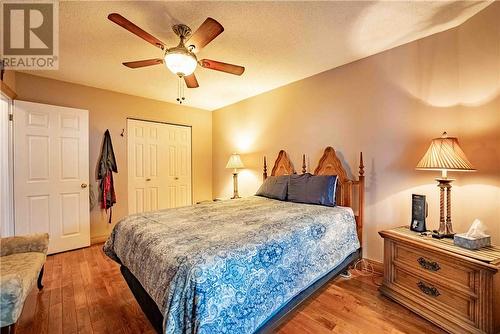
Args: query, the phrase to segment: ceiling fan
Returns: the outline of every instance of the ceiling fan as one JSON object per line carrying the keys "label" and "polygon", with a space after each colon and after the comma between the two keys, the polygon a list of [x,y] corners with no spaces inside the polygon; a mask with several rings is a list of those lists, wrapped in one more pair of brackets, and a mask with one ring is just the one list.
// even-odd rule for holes
{"label": "ceiling fan", "polygon": [[163,42],[156,38],[122,16],[116,13],[108,14],[108,19],[141,38],[164,51],[163,58],[158,58],[127,62],[122,63],[127,67],[134,68],[156,65],[164,63],[169,70],[184,80],[188,88],[195,88],[200,87],[194,73],[198,65],[204,68],[210,69],[237,75],[243,74],[245,68],[241,66],[226,63],[208,59],[202,59],[198,61],[196,54],[225,30],[219,22],[211,18],[207,18],[197,30],[193,33],[187,25],[181,24],[172,25],[173,32],[179,37],[180,41],[178,45],[168,49]]}

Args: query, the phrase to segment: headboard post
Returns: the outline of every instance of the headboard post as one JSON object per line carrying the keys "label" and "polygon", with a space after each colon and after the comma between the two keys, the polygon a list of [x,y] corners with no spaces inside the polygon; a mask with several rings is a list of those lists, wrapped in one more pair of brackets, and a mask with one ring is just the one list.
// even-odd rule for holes
{"label": "headboard post", "polygon": [[264,156],[263,174],[263,180],[265,181],[267,178],[267,167],[266,156]]}
{"label": "headboard post", "polygon": [[303,154],[302,161],[302,174],[305,174],[306,172],[306,165],[305,154]]}
{"label": "headboard post", "polygon": [[362,248],[362,234],[363,228],[364,206],[365,180],[364,171],[363,154],[364,153],[360,152],[359,175],[359,197],[358,195],[359,200],[358,215],[358,222],[357,226],[358,232],[358,237]]}

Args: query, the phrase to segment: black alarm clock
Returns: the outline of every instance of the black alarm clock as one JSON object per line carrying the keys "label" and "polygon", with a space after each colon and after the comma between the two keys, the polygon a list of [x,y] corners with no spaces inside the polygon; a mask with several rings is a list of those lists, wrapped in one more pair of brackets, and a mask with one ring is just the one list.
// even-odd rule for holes
{"label": "black alarm clock", "polygon": [[427,231],[426,226],[427,209],[426,196],[424,195],[412,194],[412,211],[410,227],[411,230],[417,232],[423,232]]}

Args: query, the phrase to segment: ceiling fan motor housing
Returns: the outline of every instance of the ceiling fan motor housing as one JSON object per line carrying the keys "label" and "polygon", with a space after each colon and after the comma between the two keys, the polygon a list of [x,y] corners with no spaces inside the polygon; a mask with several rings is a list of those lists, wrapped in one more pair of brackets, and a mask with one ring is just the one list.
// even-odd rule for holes
{"label": "ceiling fan motor housing", "polygon": [[164,56],[164,62],[167,68],[172,72],[180,77],[189,75],[193,73],[197,65],[197,58],[195,54],[191,50],[185,46],[184,41],[191,36],[191,29],[187,25],[181,24],[178,24],[171,27],[175,33],[180,39],[179,44],[175,47],[167,49]]}
{"label": "ceiling fan motor housing", "polygon": [[175,24],[177,25],[173,25],[172,28],[175,34],[181,38],[181,40],[184,40],[191,36],[192,31],[191,30],[187,25],[181,24]]}

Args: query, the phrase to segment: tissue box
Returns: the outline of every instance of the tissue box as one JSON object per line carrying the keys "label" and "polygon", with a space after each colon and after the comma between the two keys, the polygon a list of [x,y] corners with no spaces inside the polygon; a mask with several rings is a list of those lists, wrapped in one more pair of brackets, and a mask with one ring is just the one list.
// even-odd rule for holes
{"label": "tissue box", "polygon": [[455,234],[454,237],[454,244],[461,247],[474,250],[479,248],[486,247],[491,245],[491,240],[490,236],[487,236],[479,238],[475,238],[467,237],[465,233],[463,234]]}

